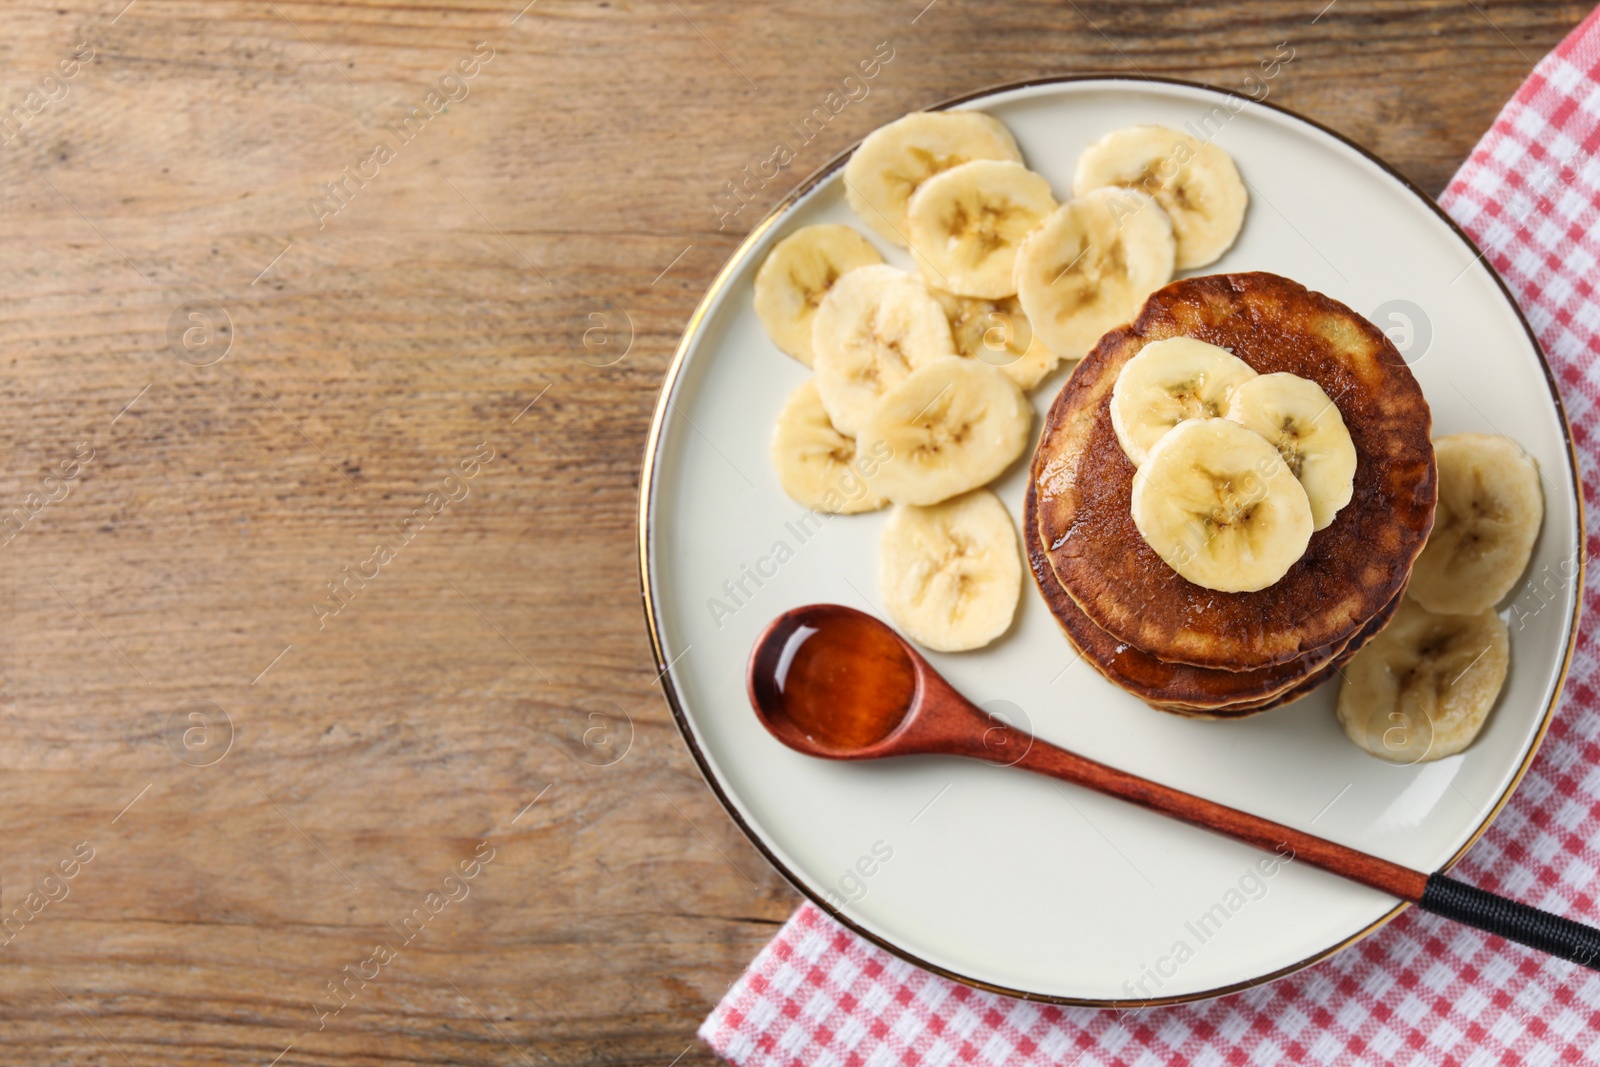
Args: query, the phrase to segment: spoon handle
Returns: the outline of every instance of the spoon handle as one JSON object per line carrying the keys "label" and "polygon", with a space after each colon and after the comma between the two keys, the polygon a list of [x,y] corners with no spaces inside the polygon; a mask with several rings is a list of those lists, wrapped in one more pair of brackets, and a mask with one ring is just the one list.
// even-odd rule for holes
{"label": "spoon handle", "polygon": [[1430,876],[1326,839],[1120,771],[1035,738],[1016,766],[1086,787],[1270,851],[1290,850],[1293,858],[1418,905],[1424,910],[1600,971],[1600,930],[1534,908],[1436,873]]}
{"label": "spoon handle", "polygon": [[1420,904],[1422,909],[1545,952],[1595,970],[1600,970],[1600,930],[1532,907],[1436,873],[1429,877]]}
{"label": "spoon handle", "polygon": [[1428,879],[1426,875],[1411,869],[1243,811],[1196,796],[1102,764],[1035,738],[1017,766],[1089,788],[1269,851],[1290,849],[1296,861],[1310,864],[1413,903],[1421,903]]}

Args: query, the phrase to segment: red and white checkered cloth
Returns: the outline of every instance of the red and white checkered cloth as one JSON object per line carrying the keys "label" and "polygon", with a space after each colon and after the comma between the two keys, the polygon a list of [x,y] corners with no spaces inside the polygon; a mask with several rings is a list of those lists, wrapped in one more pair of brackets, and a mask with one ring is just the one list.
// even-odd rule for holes
{"label": "red and white checkered cloth", "polygon": [[[699,1036],[736,1067],[975,1064],[984,1067],[1198,1064],[1549,1064],[1600,1061],[1600,975],[1411,909],[1378,932],[1328,961],[1254,991],[1201,1003],[1129,1012],[1044,1006],[977,991],[923,971],[853,935],[808,902],[760,954],[703,1025]],[[1598,9],[1538,66],[1449,185],[1440,204],[1473,236],[1519,300],[1558,375],[1582,461],[1592,559],[1600,537],[1600,259],[1600,13]],[[1457,868],[1464,880],[1563,915],[1600,923],[1600,716],[1594,713],[1600,691],[1600,567],[1590,567],[1584,597],[1589,630],[1580,637],[1563,699],[1539,756],[1512,801]]]}

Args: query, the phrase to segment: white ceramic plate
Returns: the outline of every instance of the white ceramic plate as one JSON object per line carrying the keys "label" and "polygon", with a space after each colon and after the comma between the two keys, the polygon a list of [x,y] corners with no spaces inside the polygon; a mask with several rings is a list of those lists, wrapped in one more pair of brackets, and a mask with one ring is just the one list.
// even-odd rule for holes
{"label": "white ceramic plate", "polygon": [[[641,563],[649,621],[670,704],[712,788],[767,857],[810,898],[836,903],[849,926],[917,963],[980,987],[1077,1003],[1149,1003],[1212,996],[1290,972],[1346,946],[1398,913],[1395,899],[1299,864],[1282,865],[1263,877],[1252,849],[1075,787],[977,762],[930,758],[871,764],[827,763],[791,752],[763,731],[747,703],[743,674],[754,637],[779,611],[810,602],[839,602],[880,614],[876,545],[885,514],[815,518],[783,495],[767,457],[772,424],[785,398],[810,372],[770,343],[752,310],[752,278],[770,245],[798,227],[826,221],[858,225],[893,263],[912,270],[908,257],[860,227],[843,199],[838,158],[755,229],[721,273],[689,325],[665,385],[648,449],[641,503]],[[1279,273],[1342,301],[1394,331],[1432,407],[1436,434],[1475,431],[1509,434],[1540,462],[1546,517],[1527,578],[1502,608],[1512,628],[1512,669],[1498,705],[1477,742],[1459,756],[1407,768],[1376,761],[1346,741],[1334,719],[1332,685],[1290,707],[1233,723],[1193,721],[1154,711],[1110,685],[1074,656],[1029,579],[1014,630],[985,651],[927,658],[976,702],[1013,713],[1042,737],[1090,757],[1428,872],[1450,865],[1482,831],[1520,778],[1544,732],[1568,662],[1580,586],[1581,507],[1569,435],[1552,379],[1524,319],[1475,248],[1427,198],[1361,149],[1289,113],[1196,86],[1146,80],[1087,77],[985,91],[951,106],[986,110],[1010,126],[1030,163],[1065,198],[1079,150],[1111,129],[1144,122],[1207,131],[1235,158],[1252,194],[1240,241],[1205,273],[1256,270]],[[1019,524],[1026,473],[1024,458],[994,485]],[[1063,369],[1032,395],[1041,417],[1066,375]]]}

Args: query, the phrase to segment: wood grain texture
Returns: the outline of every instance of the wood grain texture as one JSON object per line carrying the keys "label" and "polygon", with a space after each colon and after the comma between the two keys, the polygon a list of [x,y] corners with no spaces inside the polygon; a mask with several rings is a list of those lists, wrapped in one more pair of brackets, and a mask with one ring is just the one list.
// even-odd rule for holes
{"label": "wood grain texture", "polygon": [[[640,449],[669,352],[701,292],[737,241],[807,171],[901,112],[998,81],[1060,72],[1114,71],[1192,77],[1232,87],[1281,41],[1297,54],[1270,97],[1345,132],[1437,192],[1533,63],[1584,13],[1584,2],[738,4],[728,0],[538,0],[414,5],[300,0],[5,3],[0,37],[0,122],[22,107],[26,125],[0,136],[0,517],[23,510],[17,531],[0,531],[0,918],[14,918],[0,968],[0,1059],[10,1064],[703,1064],[693,1030],[797,898],[740,835],[699,779],[655,684],[633,562]],[[865,99],[849,105],[735,216],[719,193],[887,40],[895,51]],[[483,43],[494,50],[466,93],[402,142],[389,125]],[[365,963],[483,841],[495,854],[391,961]],[[233,325],[226,357],[191,366],[173,312],[191,303],[223,310]],[[327,584],[367,565],[381,543],[393,553],[338,613],[319,621]],[[376,965],[371,981],[349,978],[348,1006],[317,1028],[330,984]],[[94,54],[69,81],[47,81],[83,44]],[[222,334],[189,336],[205,362],[221,350]],[[495,455],[464,480],[459,465],[485,444]],[[228,715],[186,721],[195,702]],[[94,859],[73,867],[74,845],[88,841]]]}

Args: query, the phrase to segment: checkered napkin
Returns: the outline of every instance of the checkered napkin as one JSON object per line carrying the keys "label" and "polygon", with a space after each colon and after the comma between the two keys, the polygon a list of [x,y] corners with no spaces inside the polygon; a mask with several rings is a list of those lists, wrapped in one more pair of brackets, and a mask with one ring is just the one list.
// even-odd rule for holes
{"label": "checkered napkin", "polygon": [[[974,990],[928,973],[856,937],[808,902],[760,954],[703,1025],[699,1036],[736,1067],[840,1065],[1104,1065],[1308,1063],[1549,1064],[1600,1061],[1600,975],[1412,909],[1335,958],[1254,991],[1197,1004],[1125,1012],[1043,1006]],[[1449,185],[1440,204],[1470,233],[1513,290],[1556,371],[1582,461],[1589,531],[1600,531],[1600,159],[1600,14],[1598,9],[1538,66]],[[1600,686],[1600,566],[1593,566],[1585,594],[1589,630],[1580,637],[1563,699],[1539,756],[1512,801],[1456,869],[1463,880],[1566,916],[1600,924],[1600,717],[1594,711]]]}

